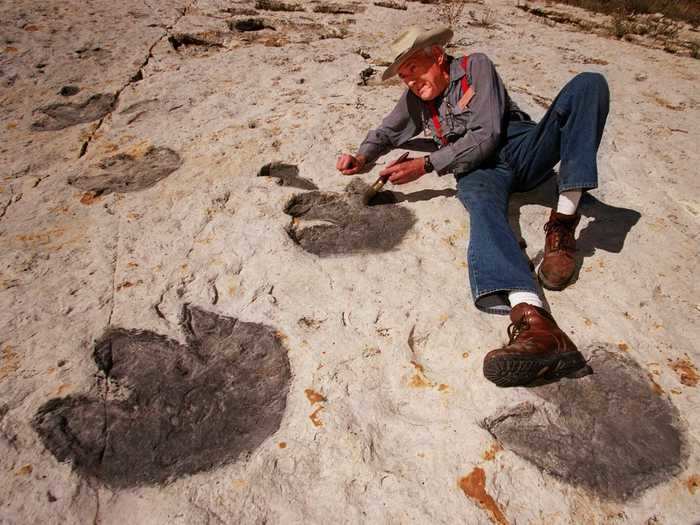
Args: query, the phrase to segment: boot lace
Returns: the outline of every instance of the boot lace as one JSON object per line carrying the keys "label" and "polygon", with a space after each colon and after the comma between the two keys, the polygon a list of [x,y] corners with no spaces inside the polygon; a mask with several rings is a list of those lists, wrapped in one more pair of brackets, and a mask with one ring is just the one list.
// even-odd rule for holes
{"label": "boot lace", "polygon": [[507,331],[509,338],[508,345],[511,345],[519,336],[523,332],[529,329],[530,325],[525,316],[511,323],[508,327]]}
{"label": "boot lace", "polygon": [[557,250],[562,249],[575,251],[576,247],[574,232],[570,226],[561,222],[555,220],[547,222],[544,226],[544,230],[547,235],[547,240],[550,245],[552,250]]}

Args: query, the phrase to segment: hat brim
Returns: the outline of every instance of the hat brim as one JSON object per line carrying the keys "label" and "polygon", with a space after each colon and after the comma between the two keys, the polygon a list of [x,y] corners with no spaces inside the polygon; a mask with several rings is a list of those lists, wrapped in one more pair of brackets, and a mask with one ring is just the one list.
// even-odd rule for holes
{"label": "hat brim", "polygon": [[410,48],[400,54],[394,59],[393,63],[389,65],[382,75],[382,81],[385,81],[397,74],[400,67],[404,61],[417,51],[433,45],[444,45],[452,39],[453,35],[453,31],[448,28],[439,28],[439,29],[428,31],[418,36],[410,47]]}

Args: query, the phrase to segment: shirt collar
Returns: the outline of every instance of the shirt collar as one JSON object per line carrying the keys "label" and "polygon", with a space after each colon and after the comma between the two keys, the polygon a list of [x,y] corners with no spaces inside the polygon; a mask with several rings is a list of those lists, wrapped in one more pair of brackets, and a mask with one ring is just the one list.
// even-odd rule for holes
{"label": "shirt collar", "polygon": [[458,60],[453,57],[448,55],[447,57],[450,62],[450,83],[456,82],[466,75],[466,71],[462,68],[461,60]]}

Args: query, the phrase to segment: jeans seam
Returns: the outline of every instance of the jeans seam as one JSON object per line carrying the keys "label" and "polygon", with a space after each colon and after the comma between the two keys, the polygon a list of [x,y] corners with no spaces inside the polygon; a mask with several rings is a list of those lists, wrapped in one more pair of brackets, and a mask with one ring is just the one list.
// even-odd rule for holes
{"label": "jeans seam", "polygon": [[537,288],[534,286],[530,289],[522,287],[509,288],[500,287],[486,290],[476,294],[476,300],[486,295],[489,295],[498,292],[524,291],[537,293]]}
{"label": "jeans seam", "polygon": [[580,190],[587,189],[594,189],[598,187],[598,183],[573,183],[575,184],[562,185],[558,185],[559,193],[566,191],[575,190],[582,189]]}

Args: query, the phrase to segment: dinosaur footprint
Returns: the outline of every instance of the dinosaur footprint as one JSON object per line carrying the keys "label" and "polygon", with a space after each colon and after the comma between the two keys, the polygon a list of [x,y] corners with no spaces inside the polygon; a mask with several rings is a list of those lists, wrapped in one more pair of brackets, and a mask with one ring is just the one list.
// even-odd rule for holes
{"label": "dinosaur footprint", "polygon": [[590,364],[595,373],[576,380],[566,380],[532,389],[533,393],[543,399],[544,403],[524,402],[502,410],[484,421],[483,426],[503,445],[530,462],[566,482],[588,489],[603,499],[623,501],[667,480],[681,471],[687,457],[685,441],[677,409],[649,379],[647,374],[632,359],[600,346],[590,352]]}
{"label": "dinosaur footprint", "polygon": [[78,124],[85,123],[97,120],[103,117],[111,111],[116,101],[115,95],[111,94],[97,94],[80,104],[76,103],[57,103],[39,108],[34,112],[40,114],[40,118],[31,125],[31,129],[35,131],[51,131],[60,130]]}
{"label": "dinosaur footprint", "polygon": [[81,189],[101,194],[115,192],[127,192],[143,190],[152,186],[169,175],[180,167],[182,163],[180,156],[173,150],[163,147],[150,147],[142,153],[134,155],[123,153],[102,160],[89,168],[83,173],[68,177],[68,183]]}
{"label": "dinosaur footprint", "polygon": [[182,325],[187,341],[184,345],[153,332],[111,328],[96,345],[93,356],[100,373],[95,390],[105,392],[102,396],[81,395],[52,399],[39,408],[32,424],[46,446],[60,461],[71,461],[74,469],[83,475],[98,479],[113,487],[160,483],[189,474],[207,470],[234,461],[243,454],[250,453],[278,429],[284,413],[291,372],[286,350],[271,327],[220,316],[194,307],[184,306]]}
{"label": "dinosaur footprint", "polygon": [[414,224],[416,219],[412,211],[391,203],[386,197],[390,192],[383,192],[374,199],[375,205],[369,207],[363,203],[363,196],[369,185],[356,178],[347,187],[343,193],[313,191],[293,196],[285,206],[284,212],[293,218],[287,229],[290,238],[308,252],[321,256],[340,255],[367,252],[377,252],[388,251],[397,246]]}

